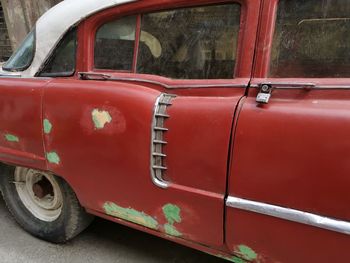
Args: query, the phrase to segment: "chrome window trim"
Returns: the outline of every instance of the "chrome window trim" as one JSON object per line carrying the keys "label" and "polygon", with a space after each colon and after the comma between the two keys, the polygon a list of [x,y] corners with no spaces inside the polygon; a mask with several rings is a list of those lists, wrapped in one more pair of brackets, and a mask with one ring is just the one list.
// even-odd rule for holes
{"label": "chrome window trim", "polygon": [[124,4],[134,2],[137,0],[88,0],[90,1],[82,0],[66,0],[61,2],[49,10],[37,21],[36,26],[37,39],[36,42],[36,53],[33,61],[29,68],[24,71],[22,75],[26,78],[35,76],[42,64],[47,58],[58,42],[66,32],[68,28],[78,24],[85,19],[103,10]]}
{"label": "chrome window trim", "polygon": [[158,85],[167,89],[176,89],[199,88],[246,88],[249,86],[246,84],[235,84],[231,83],[217,84],[213,83],[209,84],[167,84],[159,81],[147,79],[146,78],[128,77],[114,77],[111,75],[103,73],[85,72],[80,72],[78,73],[81,79],[86,80],[120,81],[144,83]]}
{"label": "chrome window trim", "polygon": [[[78,42],[78,27],[76,26],[72,26],[74,27],[69,28],[66,32],[57,43],[53,49],[51,50],[46,59],[39,68],[37,74],[36,72],[35,77],[47,77],[51,78],[58,77],[67,77],[74,76],[75,73],[77,69],[78,57],[78,47],[79,49]],[[66,38],[73,31],[75,31],[75,52],[74,56],[75,60],[74,71],[68,72],[55,72],[45,73],[45,71],[46,67],[50,64],[58,53],[57,54],[58,49],[62,44],[64,42]]]}
{"label": "chrome window trim", "polygon": [[8,74],[5,72],[0,71],[0,78],[20,78],[23,76],[20,74],[14,74],[8,73]]}
{"label": "chrome window trim", "polygon": [[[350,89],[350,85],[318,85],[314,83],[309,83],[289,82],[263,82],[263,84],[269,85],[273,87],[275,89],[287,89],[285,90],[294,89],[305,89],[314,90],[312,89],[318,90],[337,89],[345,90]],[[250,87],[253,88],[260,88],[262,84],[251,84]]]}
{"label": "chrome window trim", "polygon": [[345,89],[350,89],[350,88],[349,84],[348,86],[342,85],[318,85],[314,87],[317,89],[342,89],[347,90]]}
{"label": "chrome window trim", "polygon": [[272,205],[260,202],[252,201],[235,197],[229,196],[226,202],[226,206],[229,207],[247,211],[265,215],[282,219],[303,224],[336,232],[348,235],[350,235],[350,222],[340,220],[318,215],[303,211]]}
{"label": "chrome window trim", "polygon": [[114,81],[125,81],[136,82],[152,84],[161,86],[167,89],[174,89],[195,88],[246,88],[246,85],[238,84],[228,84],[230,83],[224,84],[177,84],[171,85],[163,83],[158,81],[131,77],[132,78],[122,77],[113,77],[107,80]]}

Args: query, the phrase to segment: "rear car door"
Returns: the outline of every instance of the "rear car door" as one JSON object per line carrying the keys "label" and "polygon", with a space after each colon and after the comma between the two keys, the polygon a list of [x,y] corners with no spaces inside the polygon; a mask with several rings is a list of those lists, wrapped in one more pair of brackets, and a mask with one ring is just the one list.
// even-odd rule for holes
{"label": "rear car door", "polygon": [[265,1],[261,21],[255,70],[249,94],[240,114],[235,141],[232,170],[229,185],[229,197],[227,203],[227,240],[231,251],[237,251],[260,260],[270,262],[343,262],[347,256],[350,245],[349,229],[350,223],[349,196],[350,146],[349,136],[350,128],[350,40],[350,3],[346,1],[329,0],[325,1],[305,1],[272,0]]}
{"label": "rear car door", "polygon": [[231,133],[236,108],[244,95],[250,79],[257,24],[256,12],[259,8],[260,1],[232,1],[227,3],[201,0],[193,2],[175,1],[162,1],[162,6],[156,1],[142,1],[107,10],[90,18],[80,25],[78,36],[78,62],[75,76],[68,79],[63,78],[52,80],[45,90],[44,101],[44,116],[47,127],[45,141],[50,170],[64,177],[74,188],[81,202],[92,213],[112,218],[121,223],[127,221],[144,230],[148,229],[163,232],[169,236],[187,239],[212,247],[223,248],[224,240],[223,228],[224,200],[226,192],[227,167]]}

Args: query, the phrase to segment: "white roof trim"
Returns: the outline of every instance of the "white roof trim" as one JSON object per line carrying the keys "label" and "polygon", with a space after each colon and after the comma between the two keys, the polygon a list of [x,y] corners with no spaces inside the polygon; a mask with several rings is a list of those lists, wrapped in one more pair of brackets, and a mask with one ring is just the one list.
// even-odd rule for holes
{"label": "white roof trim", "polygon": [[46,12],[38,21],[36,25],[36,52],[32,64],[28,69],[20,74],[24,77],[33,77],[38,71],[43,62],[45,61],[51,52],[67,31],[69,29],[87,17],[102,10],[126,3],[133,2],[137,0],[65,0]]}

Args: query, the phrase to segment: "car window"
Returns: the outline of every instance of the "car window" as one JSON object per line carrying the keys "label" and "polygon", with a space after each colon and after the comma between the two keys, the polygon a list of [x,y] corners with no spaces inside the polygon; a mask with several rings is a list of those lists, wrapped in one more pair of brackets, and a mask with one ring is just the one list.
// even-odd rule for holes
{"label": "car window", "polygon": [[240,21],[240,4],[226,4],[222,5],[178,9],[169,11],[153,13],[143,15],[142,20],[137,65],[137,73],[152,74],[178,79],[232,79],[234,75],[238,37]]}
{"label": "car window", "polygon": [[44,68],[40,74],[40,76],[69,76],[73,75],[75,71],[76,61],[77,36],[77,30],[78,29],[74,28],[68,32],[61,41],[44,67]]}
{"label": "car window", "polygon": [[7,71],[22,71],[28,68],[30,65],[33,59],[35,51],[35,30],[31,31],[33,32],[30,32],[19,48],[17,50],[4,65],[3,69]]}
{"label": "car window", "polygon": [[121,70],[131,71],[133,62],[134,55],[135,39],[136,26],[137,16],[130,16],[114,21],[108,23],[99,28],[96,34],[94,55],[95,61],[95,68],[98,69]]}
{"label": "car window", "polygon": [[302,77],[317,78],[350,77],[350,1],[346,0],[280,0],[278,7],[278,12],[271,59],[270,72],[270,77]]}

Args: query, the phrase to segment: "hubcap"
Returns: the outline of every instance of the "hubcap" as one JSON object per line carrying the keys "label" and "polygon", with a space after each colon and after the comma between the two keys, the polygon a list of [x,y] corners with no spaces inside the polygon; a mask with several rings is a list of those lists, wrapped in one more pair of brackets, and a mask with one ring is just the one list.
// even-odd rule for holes
{"label": "hubcap", "polygon": [[15,184],[17,192],[21,201],[26,208],[37,218],[43,221],[49,222],[53,222],[61,215],[63,202],[62,194],[59,186],[56,180],[53,175],[43,172],[27,168],[17,167],[15,171]]}

